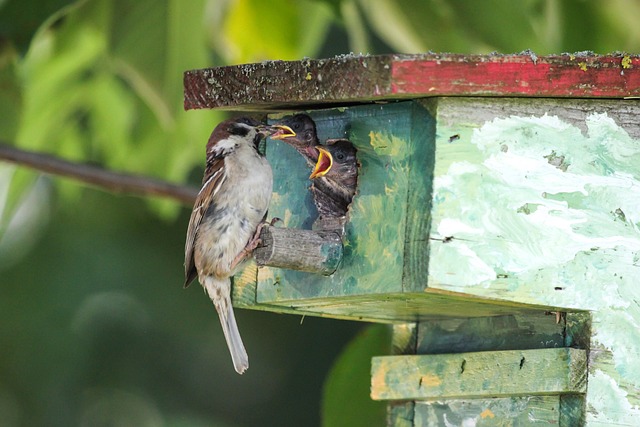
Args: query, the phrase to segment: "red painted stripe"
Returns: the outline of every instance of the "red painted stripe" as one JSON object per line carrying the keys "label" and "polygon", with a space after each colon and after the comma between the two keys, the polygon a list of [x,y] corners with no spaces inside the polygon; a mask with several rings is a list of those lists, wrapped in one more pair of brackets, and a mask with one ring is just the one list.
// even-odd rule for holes
{"label": "red painted stripe", "polygon": [[405,95],[502,95],[574,97],[617,97],[640,96],[640,57],[627,57],[623,68],[623,57],[573,57],[567,56],[539,58],[535,64],[530,56],[462,56],[456,55],[440,58],[414,59],[397,59],[392,64],[392,93]]}

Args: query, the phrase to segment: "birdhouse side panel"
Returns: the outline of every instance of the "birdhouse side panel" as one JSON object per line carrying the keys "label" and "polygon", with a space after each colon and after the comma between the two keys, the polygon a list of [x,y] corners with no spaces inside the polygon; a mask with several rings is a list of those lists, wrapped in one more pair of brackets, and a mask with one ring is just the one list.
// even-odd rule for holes
{"label": "birdhouse side panel", "polygon": [[433,101],[437,124],[437,129],[429,274],[429,288],[504,301],[543,305],[567,311],[588,310],[592,312],[592,328],[588,345],[590,349],[586,420],[587,425],[635,424],[640,414],[640,370],[636,369],[640,345],[640,292],[636,282],[640,265],[640,124],[640,107],[636,101],[627,102],[565,99],[494,99],[450,98]]}

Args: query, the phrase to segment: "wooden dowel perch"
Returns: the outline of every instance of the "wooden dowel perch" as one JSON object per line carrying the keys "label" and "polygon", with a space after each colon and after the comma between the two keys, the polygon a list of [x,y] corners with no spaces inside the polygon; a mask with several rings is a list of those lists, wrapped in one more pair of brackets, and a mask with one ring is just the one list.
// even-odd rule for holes
{"label": "wooden dowel perch", "polygon": [[260,236],[263,243],[252,252],[258,265],[275,267],[328,275],[334,274],[343,256],[343,247],[340,235],[333,231],[318,231],[282,228],[267,226],[262,229]]}

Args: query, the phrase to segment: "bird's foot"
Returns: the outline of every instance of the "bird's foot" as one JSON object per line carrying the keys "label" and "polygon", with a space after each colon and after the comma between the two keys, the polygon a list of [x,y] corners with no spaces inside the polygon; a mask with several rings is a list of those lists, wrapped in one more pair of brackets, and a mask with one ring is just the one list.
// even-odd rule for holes
{"label": "bird's foot", "polygon": [[262,243],[260,236],[262,230],[266,225],[272,226],[279,221],[281,221],[280,218],[275,217],[270,221],[262,221],[257,227],[253,237],[247,244],[243,250],[237,255],[231,264],[230,270],[232,271]]}
{"label": "bird's foot", "polygon": [[283,221],[281,219],[277,217],[273,217],[270,222],[265,222],[261,223],[262,227],[260,227],[259,225],[260,231],[263,226],[264,228],[264,225],[269,224],[270,226],[274,226],[277,222]]}

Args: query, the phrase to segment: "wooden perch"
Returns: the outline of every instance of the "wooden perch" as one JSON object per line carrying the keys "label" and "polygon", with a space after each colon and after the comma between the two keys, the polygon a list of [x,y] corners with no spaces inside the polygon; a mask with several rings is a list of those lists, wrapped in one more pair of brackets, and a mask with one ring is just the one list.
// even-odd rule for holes
{"label": "wooden perch", "polygon": [[331,231],[317,231],[271,227],[267,226],[262,229],[260,236],[262,245],[255,249],[253,254],[258,265],[282,268],[326,275],[330,275],[335,272],[342,258],[343,252],[342,242],[339,234]]}

